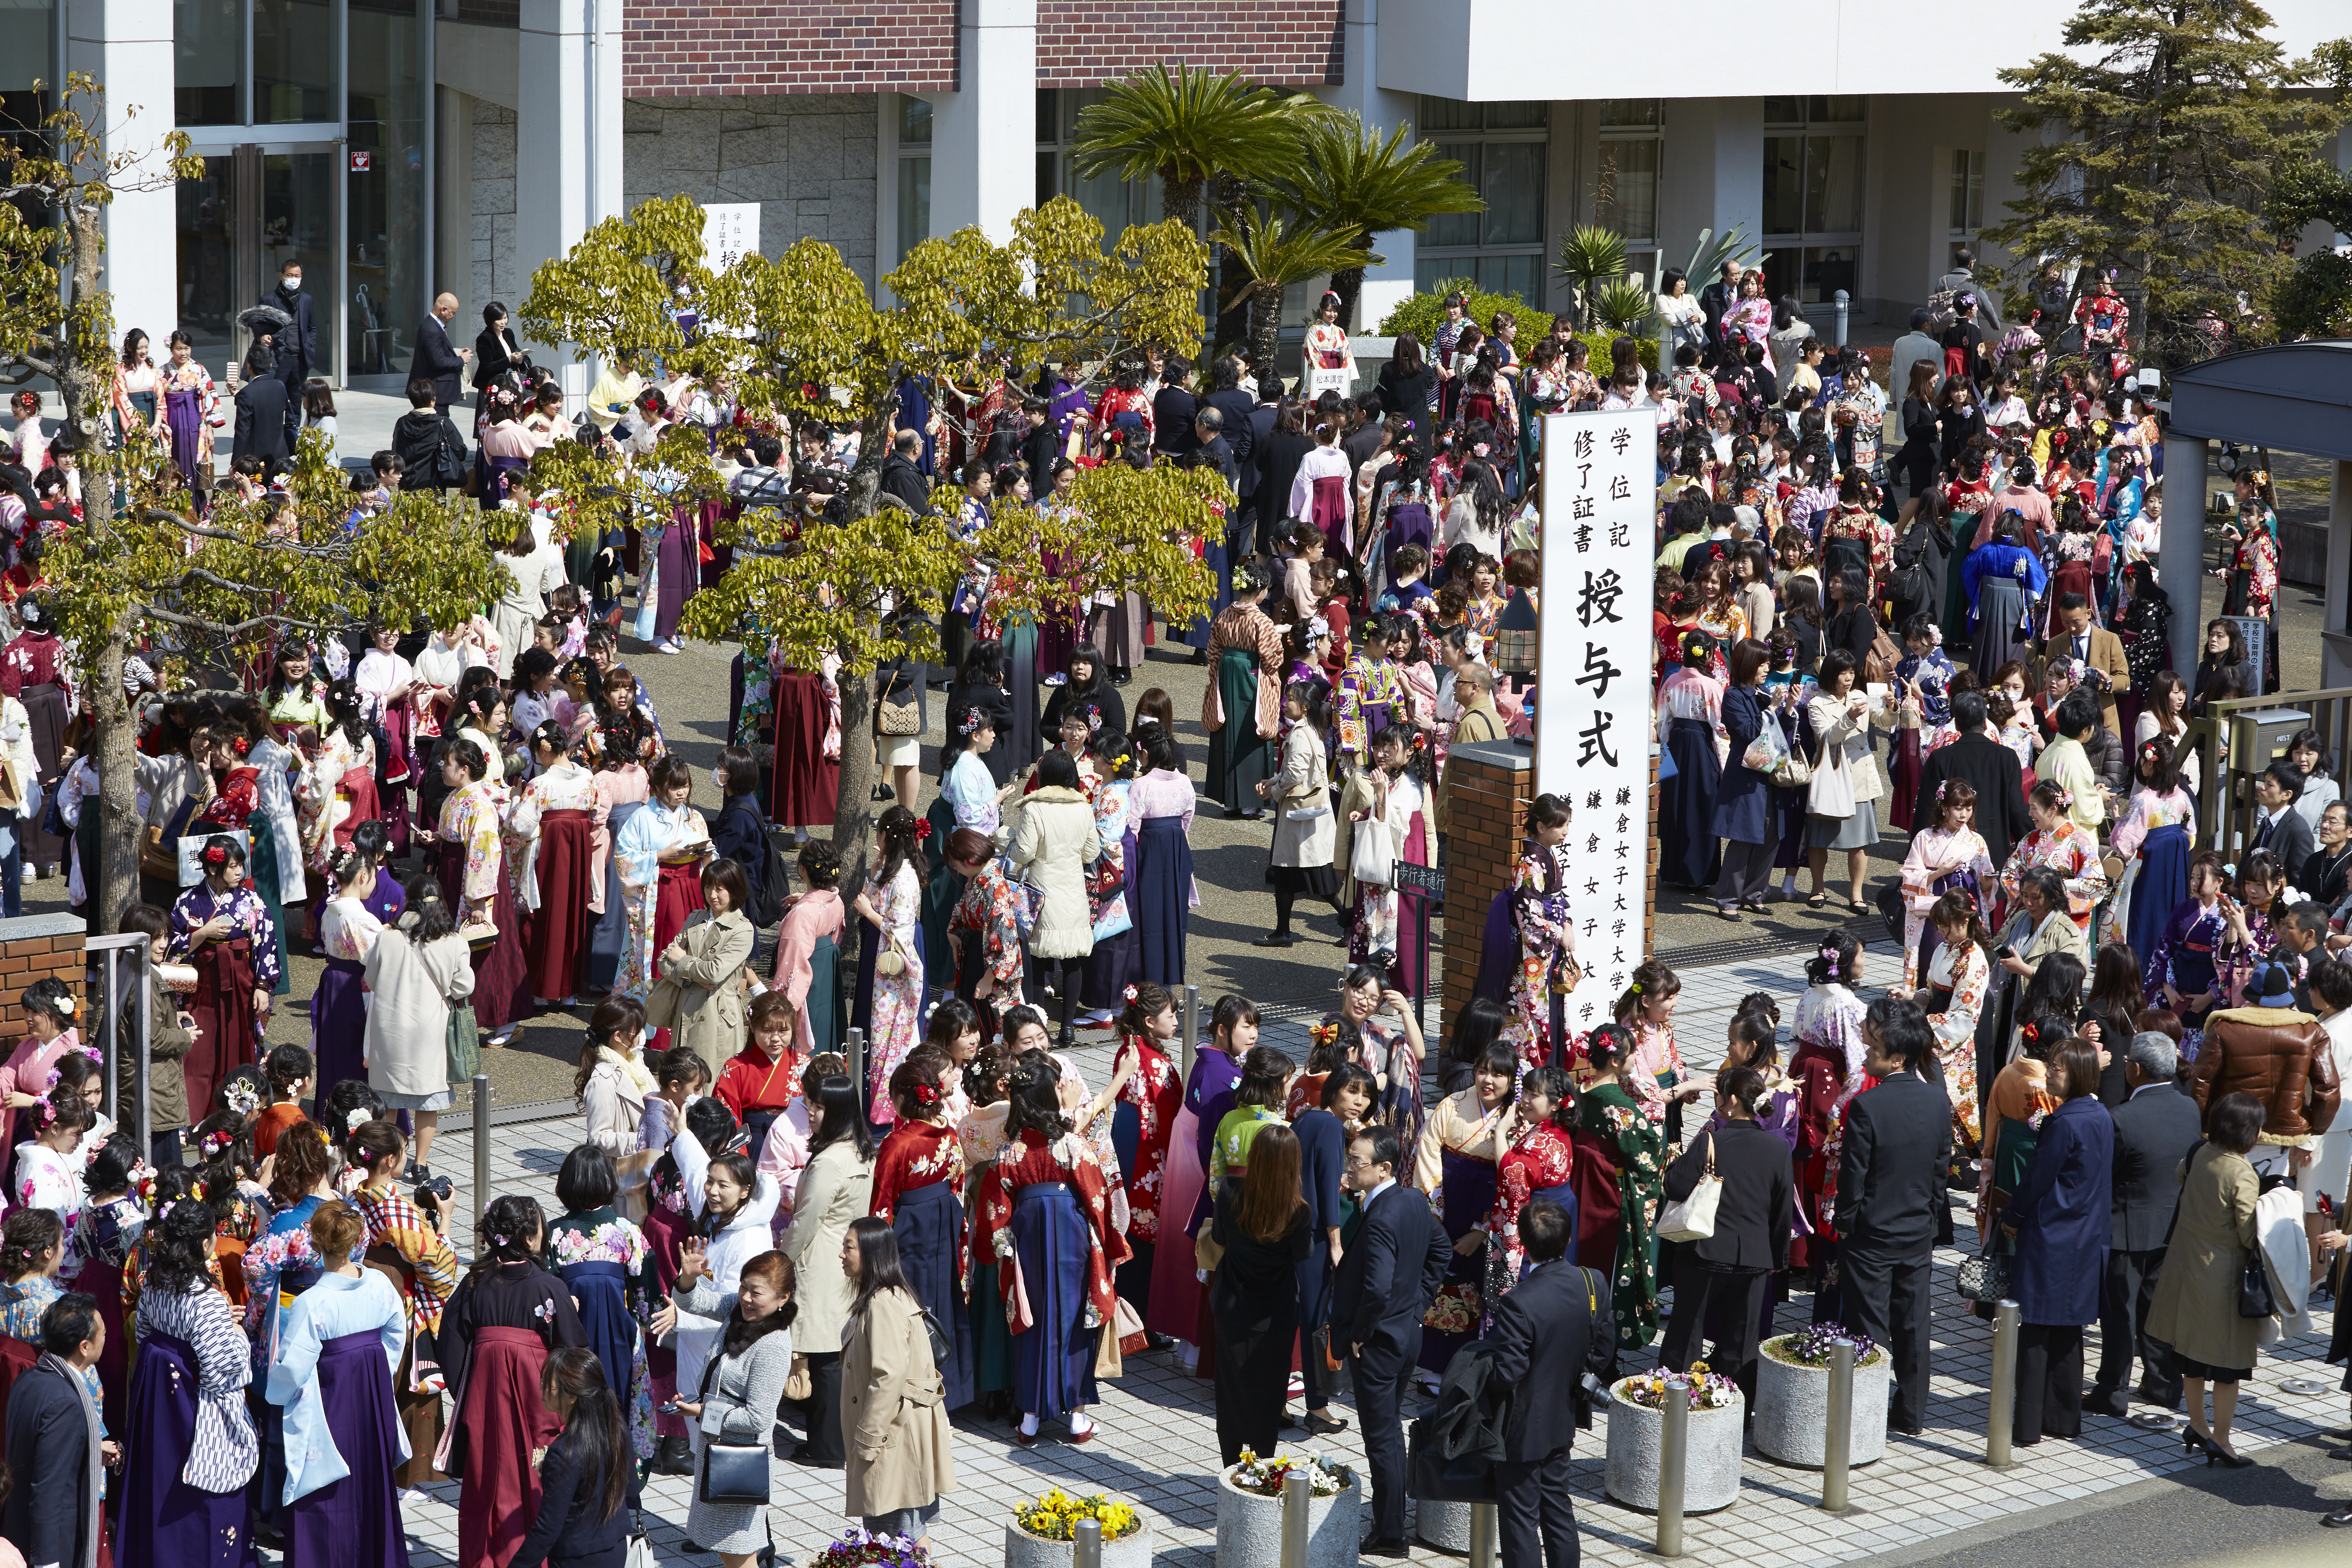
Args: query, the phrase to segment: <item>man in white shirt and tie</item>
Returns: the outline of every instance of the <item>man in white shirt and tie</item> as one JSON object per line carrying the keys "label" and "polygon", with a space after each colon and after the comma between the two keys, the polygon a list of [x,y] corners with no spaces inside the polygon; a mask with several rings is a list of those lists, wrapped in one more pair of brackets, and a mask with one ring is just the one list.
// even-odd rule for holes
{"label": "man in white shirt and tie", "polygon": [[2084,669],[2084,683],[2096,693],[2102,706],[2102,721],[2111,733],[2123,734],[2116,706],[2116,691],[2128,688],[2130,679],[2127,662],[2119,638],[2112,632],[2094,625],[2091,608],[2084,595],[2069,592],[2059,595],[2051,636],[2045,639],[2040,650],[2044,659],[2073,658]]}

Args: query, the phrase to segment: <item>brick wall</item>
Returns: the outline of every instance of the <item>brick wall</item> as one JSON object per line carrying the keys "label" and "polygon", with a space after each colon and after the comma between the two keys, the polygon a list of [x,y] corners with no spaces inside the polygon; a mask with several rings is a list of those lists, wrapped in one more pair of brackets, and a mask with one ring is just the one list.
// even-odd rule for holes
{"label": "brick wall", "polygon": [[885,90],[954,90],[957,86],[956,0],[900,0],[887,6],[829,0],[642,0],[626,10],[622,87],[625,97],[868,93]]}
{"label": "brick wall", "polygon": [[1450,1038],[1457,1013],[1475,996],[1486,923],[1492,900],[1512,883],[1521,828],[1533,791],[1532,753],[1505,742],[1457,747],[1449,752],[1445,775],[1448,802],[1447,879],[1442,1024],[1444,1037]]}
{"label": "brick wall", "polygon": [[1343,80],[1342,5],[1337,0],[1149,0],[1110,6],[1071,0],[1038,0],[1038,76],[1040,87],[1090,87],[1112,82],[1154,62],[1181,60],[1196,68],[1241,71],[1260,83],[1282,86],[1331,85]]}
{"label": "brick wall", "polygon": [[87,931],[81,919],[70,915],[50,914],[0,920],[0,1037],[11,1045],[27,1030],[20,1000],[23,992],[39,979],[54,976],[68,984],[78,999],[87,1004],[85,978]]}

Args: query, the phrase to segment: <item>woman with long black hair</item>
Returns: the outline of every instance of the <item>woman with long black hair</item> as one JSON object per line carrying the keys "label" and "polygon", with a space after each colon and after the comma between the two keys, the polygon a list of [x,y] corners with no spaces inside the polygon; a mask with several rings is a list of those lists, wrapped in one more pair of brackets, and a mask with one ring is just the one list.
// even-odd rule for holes
{"label": "woman with long black hair", "polygon": [[1300,1309],[1298,1268],[1322,1238],[1314,1235],[1312,1208],[1302,1201],[1300,1144],[1291,1128],[1278,1121],[1263,1128],[1251,1142],[1249,1166],[1240,1181],[1225,1183],[1211,1222],[1213,1240],[1223,1248],[1210,1295],[1216,1336],[1216,1420],[1222,1463],[1237,1464],[1243,1448],[1272,1453],[1279,1445],[1289,1361],[1296,1347]]}
{"label": "woman with long black hair", "polygon": [[809,1097],[810,1153],[794,1201],[792,1224],[781,1245],[797,1274],[802,1335],[811,1376],[808,1440],[793,1461],[813,1468],[839,1469],[846,1463],[838,1415],[843,1372],[840,1341],[853,1293],[840,1260],[842,1243],[852,1221],[870,1213],[875,1184],[875,1144],[860,1111],[858,1089],[851,1079],[838,1075],[824,1079]]}
{"label": "woman with long black hair", "polygon": [[922,1317],[923,1307],[902,1268],[896,1233],[881,1217],[853,1221],[841,1250],[840,1265],[856,1290],[843,1340],[844,1375],[838,1419],[854,1439],[846,1480],[846,1511],[859,1517],[867,1532],[912,1539],[919,1550],[927,1549],[942,1493],[954,1486],[949,1408],[953,1402],[941,1369],[936,1367]]}
{"label": "woman with long black hair", "polygon": [[624,1508],[634,1500],[634,1469],[620,1402],[607,1380],[602,1358],[583,1347],[562,1346],[549,1354],[542,1374],[541,1396],[550,1416],[562,1425],[562,1431],[548,1447],[539,1465],[541,1499],[536,1519],[507,1568],[611,1568],[626,1550],[631,1518]]}

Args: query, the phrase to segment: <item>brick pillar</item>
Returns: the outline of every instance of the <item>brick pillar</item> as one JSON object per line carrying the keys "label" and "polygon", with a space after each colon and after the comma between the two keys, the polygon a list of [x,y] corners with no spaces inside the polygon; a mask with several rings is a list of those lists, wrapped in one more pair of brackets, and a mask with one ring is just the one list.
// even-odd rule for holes
{"label": "brick pillar", "polygon": [[1510,886],[1534,781],[1532,752],[1510,741],[1500,741],[1455,747],[1449,752],[1445,770],[1448,798],[1447,879],[1442,1027],[1449,1037],[1459,1011],[1475,995],[1488,910],[1495,896]]}
{"label": "brick pillar", "polygon": [[0,920],[0,1036],[11,1043],[28,1030],[20,1001],[23,992],[39,979],[53,976],[64,982],[82,1005],[79,1017],[86,1029],[89,1021],[86,992],[86,927],[79,916],[47,914]]}

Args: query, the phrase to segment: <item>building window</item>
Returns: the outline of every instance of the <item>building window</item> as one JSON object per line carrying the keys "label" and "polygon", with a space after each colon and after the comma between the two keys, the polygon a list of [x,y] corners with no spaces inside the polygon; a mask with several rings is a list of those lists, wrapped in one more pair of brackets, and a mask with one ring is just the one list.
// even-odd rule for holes
{"label": "building window", "polygon": [[1605,100],[1601,102],[1595,217],[1599,224],[1625,238],[1628,270],[1642,274],[1654,288],[1657,285],[1660,258],[1657,218],[1663,142],[1663,107],[1660,100]]}
{"label": "building window", "polygon": [[1769,292],[1776,298],[1792,292],[1804,304],[1829,304],[1838,290],[1854,290],[1862,234],[1867,100],[1853,95],[1766,97],[1763,185],[1763,243],[1773,253],[1765,267]]}
{"label": "building window", "polygon": [[929,237],[932,106],[927,99],[901,97],[897,139],[897,256],[893,266],[903,264],[909,250]]}
{"label": "building window", "polygon": [[[1423,291],[1448,279],[1469,278],[1486,291],[1515,294],[1534,305],[1546,298],[1546,233],[1544,205],[1549,132],[1548,103],[1534,101],[1466,102],[1424,96],[1420,101],[1421,139],[1436,143],[1439,155],[1460,162],[1465,177],[1486,203],[1484,212],[1441,216],[1430,221],[1415,248],[1415,286]],[[1654,166],[1650,198],[1654,211]]]}
{"label": "building window", "polygon": [[1961,249],[1974,250],[1978,234],[1983,226],[1983,191],[1986,154],[1969,149],[1953,150],[1950,179],[1948,253],[1955,262]]}
{"label": "building window", "polygon": [[[1036,92],[1036,205],[1043,206],[1057,195],[1067,195],[1103,226],[1106,247],[1129,227],[1160,221],[1162,182],[1155,175],[1145,181],[1127,181],[1114,173],[1086,180],[1076,174],[1073,152],[1077,117],[1084,108],[1104,100],[1108,92],[1102,89],[1043,89]],[[1204,209],[1211,193],[1203,191]]]}

